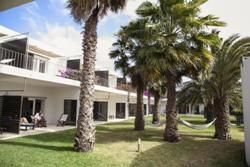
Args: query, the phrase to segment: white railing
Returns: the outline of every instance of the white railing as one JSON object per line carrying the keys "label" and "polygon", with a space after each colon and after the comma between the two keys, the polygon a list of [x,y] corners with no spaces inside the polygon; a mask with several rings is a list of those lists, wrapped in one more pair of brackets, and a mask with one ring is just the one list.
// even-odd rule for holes
{"label": "white railing", "polygon": [[13,60],[8,63],[5,63],[8,65],[17,67],[21,68],[25,68],[27,63],[26,62],[27,58],[26,58],[27,56],[25,54],[21,53],[11,50],[1,47],[0,48],[0,61],[3,60],[7,60],[11,59]]}

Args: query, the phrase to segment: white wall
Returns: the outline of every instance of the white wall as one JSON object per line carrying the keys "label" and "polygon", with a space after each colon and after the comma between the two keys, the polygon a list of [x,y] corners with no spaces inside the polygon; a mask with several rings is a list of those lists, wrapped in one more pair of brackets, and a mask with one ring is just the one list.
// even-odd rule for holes
{"label": "white wall", "polygon": [[[26,88],[24,92],[18,91],[20,92],[0,92],[0,95],[17,95],[35,98],[41,98],[45,100],[44,111],[45,117],[48,124],[56,124],[61,115],[64,111],[64,99],[76,100],[78,101],[77,110],[77,117],[79,112],[79,95],[80,91],[78,87],[72,87],[68,86],[60,87],[55,84],[51,85],[38,86],[32,85],[28,80]],[[116,103],[125,103],[126,108],[125,113],[125,119],[127,119],[129,115],[128,106],[128,95],[124,94],[124,95],[115,94],[102,91],[95,91],[94,96],[94,101],[103,101],[108,102],[108,115],[114,115],[116,118]],[[22,90],[24,87],[24,83],[17,83],[1,81],[0,84],[1,90]],[[130,103],[136,103],[136,96],[132,95],[130,97]],[[148,101],[147,98],[144,98],[144,104],[147,104]],[[43,85],[42,82],[41,80],[41,85]],[[153,104],[153,101],[150,102]]]}
{"label": "white wall", "polygon": [[48,61],[48,66],[47,71],[49,75],[60,75],[59,71],[62,70],[60,71],[66,70],[66,66],[67,62],[65,59],[61,58],[53,58],[49,60]]}
{"label": "white wall", "polygon": [[166,101],[161,101],[160,106],[160,112],[161,114],[165,114],[166,113],[166,109],[167,101],[165,100]]}
{"label": "white wall", "polygon": [[118,87],[117,86],[117,77],[113,75],[109,75],[109,87],[114,88]]}
{"label": "white wall", "polygon": [[248,164],[250,167],[250,102],[250,73],[249,75],[250,67],[250,59],[248,58],[243,61],[242,74],[242,83],[243,101],[244,119],[245,140],[245,144],[246,158]]}

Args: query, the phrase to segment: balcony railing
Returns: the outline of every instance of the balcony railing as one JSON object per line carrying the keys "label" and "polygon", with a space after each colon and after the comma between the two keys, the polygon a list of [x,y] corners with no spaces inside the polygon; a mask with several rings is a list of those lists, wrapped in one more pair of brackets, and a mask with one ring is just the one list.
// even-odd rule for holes
{"label": "balcony railing", "polygon": [[[27,69],[32,71],[36,71],[41,73],[45,73],[46,63],[46,61],[45,60],[41,60],[39,59],[34,57],[33,55],[25,54],[15,51],[11,50],[6,48],[0,47],[0,61],[3,60],[10,60],[9,62],[5,63],[4,64],[20,68]],[[39,62],[37,61],[39,60]]]}
{"label": "balcony railing", "polygon": [[26,57],[27,57],[26,55],[15,51],[0,47],[0,61],[3,60],[11,59],[13,60],[8,63],[5,63],[8,65],[21,68],[25,68],[26,66],[26,59],[27,61]]}
{"label": "balcony railing", "polygon": [[[80,80],[80,75],[81,75],[79,70],[73,70],[69,68],[65,69],[67,70],[59,70],[60,76],[60,77],[76,80]],[[105,87],[109,87],[108,79],[98,76],[100,75],[95,75],[95,79],[94,81],[96,85],[105,86]]]}

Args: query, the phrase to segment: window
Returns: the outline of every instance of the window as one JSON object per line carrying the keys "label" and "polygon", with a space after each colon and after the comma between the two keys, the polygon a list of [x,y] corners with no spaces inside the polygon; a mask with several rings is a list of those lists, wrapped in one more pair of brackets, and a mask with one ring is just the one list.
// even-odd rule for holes
{"label": "window", "polygon": [[125,118],[125,103],[116,103],[116,118],[126,119]]}
{"label": "window", "polygon": [[34,55],[30,53],[28,55],[27,65],[27,69],[32,70],[33,68],[33,59]]}
{"label": "window", "polygon": [[108,110],[107,112],[108,108],[108,103],[106,102],[94,102],[94,107],[93,111],[94,115],[92,116],[94,116],[94,120],[99,121],[107,121],[107,116]]}
{"label": "window", "polygon": [[129,104],[129,116],[135,116],[136,110],[136,104]]}
{"label": "window", "polygon": [[39,72],[44,73],[45,73],[45,69],[46,63],[44,60],[40,60],[39,67]]}
{"label": "window", "polygon": [[45,73],[47,68],[48,60],[48,59],[41,57],[41,56],[30,53],[29,52],[28,65],[28,69],[29,69],[36,72]]}
{"label": "window", "polygon": [[67,63],[67,68],[69,68],[73,70],[79,70],[80,68],[80,59],[76,59],[74,60],[68,60]]}
{"label": "window", "polygon": [[77,104],[77,100],[64,100],[64,114],[68,114],[67,123],[69,125],[74,125],[76,124],[76,120]]}

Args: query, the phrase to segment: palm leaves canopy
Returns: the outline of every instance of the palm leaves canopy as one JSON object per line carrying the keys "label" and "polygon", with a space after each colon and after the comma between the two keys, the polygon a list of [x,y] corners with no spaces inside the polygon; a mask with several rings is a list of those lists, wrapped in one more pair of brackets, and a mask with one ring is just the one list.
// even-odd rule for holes
{"label": "palm leaves canopy", "polygon": [[249,56],[250,46],[250,37],[248,37],[240,39],[238,35],[233,35],[224,41],[221,38],[221,43],[219,47],[216,47],[212,48],[212,54],[214,55],[215,59],[212,72],[211,81],[209,84],[211,89],[217,97],[223,98],[225,96],[231,93],[231,92],[239,83],[241,75],[240,74],[240,68],[243,56]]}
{"label": "palm leaves canopy", "polygon": [[205,105],[213,103],[213,111],[217,118],[215,126],[216,128],[215,136],[219,139],[230,139],[230,132],[229,127],[230,123],[229,118],[229,105],[233,108],[240,109],[242,106],[242,100],[240,77],[240,69],[242,58],[249,55],[250,51],[250,37],[240,39],[238,35],[233,35],[224,41],[221,38],[220,45],[216,47],[212,47],[211,50],[214,57],[214,60],[211,65],[211,71],[209,75],[203,80],[194,80],[186,84],[178,95],[178,104],[195,104],[203,102]]}
{"label": "palm leaves canopy", "polygon": [[119,9],[123,9],[126,4],[126,0],[68,0],[68,3],[67,8],[71,9],[71,14],[75,20],[75,21],[79,23],[83,23],[87,20],[88,20],[91,15],[93,14],[98,16],[101,17],[105,16],[110,9],[113,12],[118,12]]}
{"label": "palm leaves canopy", "polygon": [[148,62],[146,58],[149,54],[149,50],[150,44],[149,46],[150,41],[148,41],[149,37],[147,37],[147,34],[145,29],[146,21],[148,20],[142,19],[138,19],[138,20],[130,22],[128,26],[126,26],[122,27],[122,28],[117,35],[118,39],[117,40],[113,45],[113,49],[110,53],[110,58],[114,59],[114,63],[116,71],[117,70],[121,70],[125,76],[130,76],[132,80],[132,83],[135,87],[137,82],[133,82],[137,79],[139,74],[144,81],[149,81],[156,77],[160,75],[158,69],[153,66]]}
{"label": "palm leaves canopy", "polygon": [[[210,26],[223,26],[226,24],[217,20],[219,19],[212,15],[208,15],[203,17],[199,17],[200,11],[200,5],[204,4],[207,0],[195,0],[186,2],[182,0],[170,1],[165,0],[161,0],[159,5],[148,2],[143,3],[139,8],[137,12],[141,17],[149,19],[147,26],[148,30],[151,34],[151,38],[154,38],[158,43],[157,47],[161,46],[161,50],[163,54],[159,55],[152,60],[151,61],[154,65],[159,66],[164,69],[167,69],[176,75],[178,72],[183,73],[183,71],[188,72],[194,68],[199,69],[199,66],[206,67],[208,63],[212,58],[212,57],[207,47],[212,44],[218,44],[218,38],[216,33],[208,32],[206,28]],[[187,65],[189,68],[188,70]]]}

